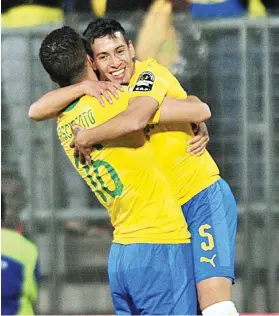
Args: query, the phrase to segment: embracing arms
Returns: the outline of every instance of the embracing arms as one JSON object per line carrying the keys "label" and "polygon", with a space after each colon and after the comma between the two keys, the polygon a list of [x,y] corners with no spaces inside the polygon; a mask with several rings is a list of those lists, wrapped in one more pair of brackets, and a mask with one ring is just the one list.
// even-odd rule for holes
{"label": "embracing arms", "polygon": [[87,146],[113,139],[141,130],[146,127],[147,124],[153,120],[158,110],[161,111],[159,121],[161,123],[188,122],[193,122],[200,123],[210,118],[211,114],[208,105],[199,100],[198,98],[191,96],[184,100],[180,100],[169,98],[165,98],[159,110],[159,103],[155,99],[145,96],[147,97],[136,97],[130,100],[129,105],[126,110],[104,123],[94,128],[83,130],[77,134],[76,142],[81,146]]}
{"label": "embracing arms", "polygon": [[61,111],[78,98],[84,95],[89,95],[97,98],[100,103],[104,106],[103,96],[111,103],[113,102],[109,93],[110,92],[114,97],[118,98],[117,90],[123,90],[122,86],[114,83],[109,82],[86,80],[85,81],[62,88],[57,89],[49,92],[44,95],[32,104],[29,109],[28,115],[31,120],[39,121],[57,117]]}

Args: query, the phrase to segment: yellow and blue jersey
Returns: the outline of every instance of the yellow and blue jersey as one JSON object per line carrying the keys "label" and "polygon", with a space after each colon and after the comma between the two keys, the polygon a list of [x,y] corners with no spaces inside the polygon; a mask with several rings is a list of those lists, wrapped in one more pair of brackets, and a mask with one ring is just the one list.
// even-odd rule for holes
{"label": "yellow and blue jersey", "polygon": [[[146,132],[149,137],[156,159],[173,190],[174,194],[182,205],[191,199],[195,195],[215,182],[220,178],[218,168],[208,151],[199,157],[191,154],[187,152],[187,143],[194,135],[190,123],[184,123],[160,124],[147,125]],[[187,94],[176,79],[167,68],[159,64],[153,59],[147,59],[142,62],[137,61],[135,65],[135,71],[130,83],[131,97],[144,96],[149,96],[157,100],[160,106],[165,96],[180,99],[185,99]]]}
{"label": "yellow and blue jersey", "polygon": [[16,231],[3,228],[1,230],[1,315],[33,315],[34,313],[33,307],[36,301],[37,295],[37,285],[39,277],[38,268],[38,254],[36,246]]}
{"label": "yellow and blue jersey", "polygon": [[66,109],[60,116],[57,123],[57,132],[62,145],[69,159],[82,178],[86,181],[101,203],[108,210],[114,230],[114,242],[122,244],[143,243],[188,243],[190,235],[178,202],[173,196],[170,188],[165,177],[158,169],[151,145],[146,139],[144,132],[140,131],[115,140],[96,145],[91,155],[92,161],[92,166],[80,164],[73,156],[73,149],[69,146],[73,138],[71,125],[77,124],[84,128],[90,128],[98,126],[126,109],[128,105],[129,95],[127,91],[120,93],[120,98],[115,100],[114,104],[109,104],[106,100],[103,108],[96,99],[88,96],[83,97]]}

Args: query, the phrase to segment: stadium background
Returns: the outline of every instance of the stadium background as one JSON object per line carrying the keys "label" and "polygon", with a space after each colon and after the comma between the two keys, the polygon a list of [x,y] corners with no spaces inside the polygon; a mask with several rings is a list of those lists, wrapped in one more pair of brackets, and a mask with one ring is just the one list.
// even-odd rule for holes
{"label": "stadium background", "polygon": [[[187,91],[202,98],[211,106],[212,117],[208,124],[211,139],[209,150],[218,163],[223,177],[230,183],[239,205],[239,228],[237,238],[237,249],[236,282],[233,295],[240,312],[279,312],[279,125],[279,18],[275,16],[262,19],[247,19],[246,17],[198,22],[185,13],[175,13],[174,18],[180,51],[178,60],[173,69]],[[55,122],[34,123],[27,119],[28,108],[33,101],[54,86],[42,68],[38,59],[38,50],[45,35],[61,24],[15,29],[2,29],[2,125],[2,182],[3,174],[16,173],[23,178],[25,202],[19,215],[11,214],[12,220],[23,222],[25,231],[37,244],[39,248],[42,278],[37,309],[39,314],[104,314],[113,312],[107,281],[106,264],[112,233],[106,211],[102,209],[87,187],[72,169],[63,153],[56,136]],[[119,19],[132,39],[136,39],[144,14],[143,10],[117,11],[106,15]],[[69,7],[64,22],[82,31],[92,18],[92,13],[71,11]],[[24,199],[21,195],[13,199]]]}

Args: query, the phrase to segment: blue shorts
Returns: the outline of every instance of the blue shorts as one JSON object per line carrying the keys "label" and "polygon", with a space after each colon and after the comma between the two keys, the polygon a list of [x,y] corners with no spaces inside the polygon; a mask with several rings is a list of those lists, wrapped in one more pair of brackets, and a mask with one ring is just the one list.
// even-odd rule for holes
{"label": "blue shorts", "polygon": [[197,283],[205,279],[213,277],[225,277],[230,279],[234,282],[235,251],[237,224],[237,206],[233,195],[226,181],[221,179],[198,194],[182,206],[182,210],[188,224],[192,237],[192,241],[194,264],[195,275]]}
{"label": "blue shorts", "polygon": [[172,315],[178,314],[183,315],[197,315],[197,299],[192,257],[192,249],[191,244],[137,244],[123,245],[114,243],[111,247],[108,263],[108,269],[110,288],[114,307],[117,315],[161,315],[165,314]]}

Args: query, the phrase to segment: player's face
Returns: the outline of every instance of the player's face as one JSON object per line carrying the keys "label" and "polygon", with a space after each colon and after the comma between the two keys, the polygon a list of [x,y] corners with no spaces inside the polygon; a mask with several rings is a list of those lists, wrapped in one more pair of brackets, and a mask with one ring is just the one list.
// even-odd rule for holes
{"label": "player's face", "polygon": [[127,84],[129,83],[134,71],[134,63],[133,58],[135,57],[135,53],[134,48],[131,42],[127,44],[124,38],[120,32],[116,32],[115,37],[107,36],[95,40],[93,45],[91,46],[94,54],[94,65],[95,69],[99,71],[101,80],[105,80],[119,83],[120,84]]}

